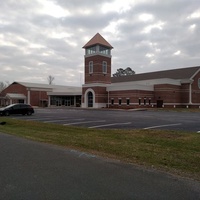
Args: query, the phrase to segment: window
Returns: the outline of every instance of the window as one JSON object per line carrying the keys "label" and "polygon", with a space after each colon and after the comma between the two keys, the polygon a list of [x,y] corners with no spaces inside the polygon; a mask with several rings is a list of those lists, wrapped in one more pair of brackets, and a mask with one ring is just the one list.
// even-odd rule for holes
{"label": "window", "polygon": [[126,99],[127,105],[130,105],[130,99]]}
{"label": "window", "polygon": [[105,75],[107,72],[107,63],[108,62],[104,61],[102,63],[102,70]]}
{"label": "window", "polygon": [[114,105],[114,99],[111,99],[111,105]]}
{"label": "window", "polygon": [[149,105],[151,105],[151,98],[149,98]]}
{"label": "window", "polygon": [[144,105],[146,105],[146,96],[144,99]]}
{"label": "window", "polygon": [[107,47],[100,46],[99,48],[99,52],[102,54],[110,55],[110,49],[106,48]]}
{"label": "window", "polygon": [[88,55],[96,53],[96,46],[92,46],[94,47],[91,47],[87,49],[86,50],[86,55]]}
{"label": "window", "polygon": [[89,74],[92,74],[93,72],[93,61],[90,61],[89,64]]}
{"label": "window", "polygon": [[139,105],[141,105],[141,98],[139,98]]}
{"label": "window", "polygon": [[119,100],[119,105],[123,104],[122,103],[122,100],[120,98]]}

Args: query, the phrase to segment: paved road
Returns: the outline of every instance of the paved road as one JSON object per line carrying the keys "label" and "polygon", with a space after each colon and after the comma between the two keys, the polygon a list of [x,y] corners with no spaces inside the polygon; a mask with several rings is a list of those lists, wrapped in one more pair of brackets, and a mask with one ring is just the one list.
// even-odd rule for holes
{"label": "paved road", "polygon": [[131,165],[121,163],[117,161],[105,159],[88,154],[51,145],[31,141],[0,133],[0,200],[81,200],[99,200],[103,199],[114,200],[124,200],[135,199],[140,200],[144,199],[153,200],[157,199],[162,200],[196,200],[200,199],[200,183],[193,181],[176,177],[153,170],[148,170]]}
{"label": "paved road", "polygon": [[200,112],[195,113],[189,112],[178,112],[156,111],[149,110],[147,111],[140,111],[106,110],[99,110],[91,109],[93,110],[79,109],[47,109],[35,109],[36,113],[32,116],[20,116],[22,115],[14,116],[9,116],[11,117],[18,118],[26,120],[34,120],[43,122],[48,123],[57,123],[62,124],[66,126],[70,125],[77,126],[82,126],[90,128],[110,129],[114,128],[130,129],[137,129],[135,128],[144,129],[158,129],[181,130],[199,132],[200,130]]}

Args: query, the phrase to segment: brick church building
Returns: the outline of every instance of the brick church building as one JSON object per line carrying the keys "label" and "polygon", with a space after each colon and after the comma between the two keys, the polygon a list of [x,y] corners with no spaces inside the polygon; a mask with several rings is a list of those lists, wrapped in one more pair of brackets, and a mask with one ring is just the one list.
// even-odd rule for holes
{"label": "brick church building", "polygon": [[85,82],[82,87],[62,86],[34,83],[14,82],[0,93],[0,106],[3,106],[14,103],[29,103],[33,106],[68,106],[88,108],[121,108],[126,109],[142,107],[196,107],[200,108],[200,66],[167,70],[154,72],[131,75],[118,77],[111,77],[112,57],[111,52],[113,48],[98,32],[92,39],[83,46],[85,50],[84,63],[84,70]]}
{"label": "brick church building", "polygon": [[117,77],[111,77],[111,69],[112,65],[111,60],[111,51],[113,47],[98,33],[82,47],[85,49],[85,83],[82,87],[82,107],[86,108],[89,107],[100,108],[104,107],[115,108],[124,108],[126,109],[140,107],[200,107],[200,66],[195,67],[183,68],[161,71],[146,73]]}

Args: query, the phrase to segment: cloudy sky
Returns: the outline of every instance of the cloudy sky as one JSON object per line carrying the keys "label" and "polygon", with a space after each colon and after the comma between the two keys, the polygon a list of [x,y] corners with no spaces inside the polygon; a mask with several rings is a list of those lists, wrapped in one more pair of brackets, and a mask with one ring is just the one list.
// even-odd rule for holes
{"label": "cloudy sky", "polygon": [[139,73],[200,65],[200,0],[138,0],[16,0],[6,0],[1,1],[0,12],[0,82],[8,81],[11,83],[15,81],[47,83],[47,78],[50,74],[55,77],[54,84],[80,86],[84,80],[83,76],[84,72],[84,51],[82,48],[98,31],[114,48],[112,51],[112,74],[119,68],[131,67],[137,73]]}

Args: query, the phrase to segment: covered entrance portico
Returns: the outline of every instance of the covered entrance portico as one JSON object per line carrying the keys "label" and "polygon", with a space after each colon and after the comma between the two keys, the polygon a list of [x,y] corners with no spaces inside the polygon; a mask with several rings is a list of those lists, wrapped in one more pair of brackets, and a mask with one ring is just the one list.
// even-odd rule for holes
{"label": "covered entrance portico", "polygon": [[3,97],[0,97],[0,106],[5,106],[16,103],[28,103],[26,102],[27,100],[27,99],[25,95],[24,94],[8,93]]}
{"label": "covered entrance portico", "polygon": [[48,94],[48,106],[58,106],[75,107],[80,107],[81,105],[81,96],[80,92],[74,93],[70,93],[68,94],[63,92],[63,93],[50,92],[46,93]]}

